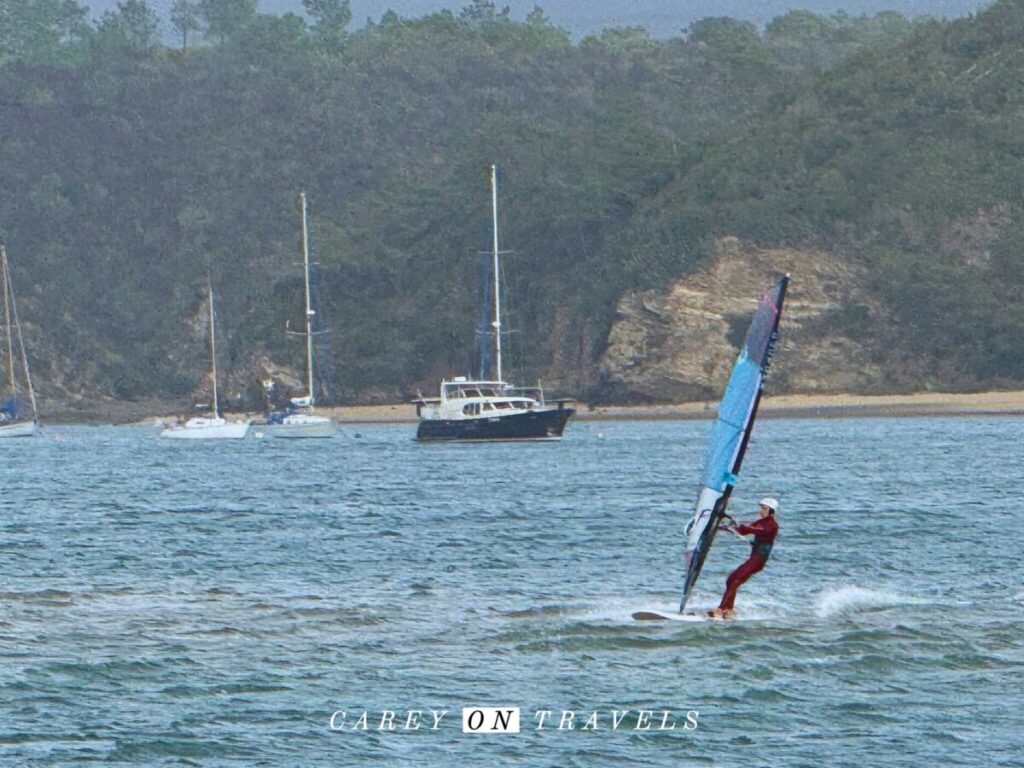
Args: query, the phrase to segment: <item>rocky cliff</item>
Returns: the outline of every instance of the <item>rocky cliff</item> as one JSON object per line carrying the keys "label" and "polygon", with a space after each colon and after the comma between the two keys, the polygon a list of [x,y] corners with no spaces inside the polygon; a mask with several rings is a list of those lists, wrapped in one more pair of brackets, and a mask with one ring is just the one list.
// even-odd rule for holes
{"label": "rocky cliff", "polygon": [[685,277],[664,289],[628,293],[621,298],[605,352],[599,362],[598,400],[625,402],[671,402],[718,397],[728,377],[758,297],[783,273],[792,276],[782,325],[780,346],[773,365],[771,389],[773,393],[877,392],[893,385],[883,371],[878,339],[856,331],[879,326],[884,310],[864,292],[864,274],[833,253],[785,249],[760,249],[726,237],[717,243],[714,256],[704,272]]}

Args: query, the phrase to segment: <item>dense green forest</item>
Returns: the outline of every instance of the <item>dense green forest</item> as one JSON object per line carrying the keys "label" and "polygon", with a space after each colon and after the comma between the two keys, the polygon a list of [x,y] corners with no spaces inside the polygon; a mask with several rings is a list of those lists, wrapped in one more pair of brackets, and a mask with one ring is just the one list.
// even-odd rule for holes
{"label": "dense green forest", "polygon": [[[836,317],[836,332],[875,336],[920,376],[951,389],[1024,379],[1024,317],[1021,260],[1024,117],[1024,2],[1003,0],[976,17],[952,22],[789,12],[762,29],[729,19],[706,19],[671,40],[653,40],[641,29],[613,29],[575,43],[538,8],[522,23],[484,0],[413,21],[390,14],[355,32],[345,0],[303,0],[310,17],[260,15],[256,0],[177,0],[171,17],[180,45],[161,45],[157,18],[143,0],[128,0],[94,24],[75,0],[0,0],[0,241],[6,244],[42,393],[56,400],[79,394],[126,399],[188,397],[206,368],[202,325],[207,277],[217,290],[224,366],[235,391],[251,390],[267,359],[300,367],[303,353],[284,328],[301,320],[297,194],[308,193],[322,318],[332,331],[318,338],[324,388],[333,402],[399,398],[471,366],[480,282],[478,251],[490,245],[488,167],[501,168],[501,242],[514,252],[505,258],[514,367],[525,381],[551,372],[553,359],[581,371],[600,354],[619,297],[627,288],[660,286],[700,267],[716,237],[732,234],[760,245],[798,245],[838,251],[865,264],[898,327],[884,326],[856,305]],[[561,382],[586,397],[598,382],[562,376]]]}

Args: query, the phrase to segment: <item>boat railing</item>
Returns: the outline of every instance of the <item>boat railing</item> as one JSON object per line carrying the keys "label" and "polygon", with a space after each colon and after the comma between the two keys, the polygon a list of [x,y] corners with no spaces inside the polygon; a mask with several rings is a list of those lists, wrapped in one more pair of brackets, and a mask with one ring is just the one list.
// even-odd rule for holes
{"label": "boat railing", "polygon": [[[547,405],[548,403],[542,386],[535,387],[509,387],[502,393],[509,393],[518,396],[528,397],[535,400],[541,405]],[[553,402],[557,403],[558,408],[564,408],[566,403],[575,402],[574,398],[563,397],[553,398]]]}
{"label": "boat railing", "polygon": [[416,408],[416,417],[421,419],[423,410],[426,408],[432,409],[435,411],[439,408],[442,402],[440,398],[426,398],[419,394],[416,399],[412,401]]}
{"label": "boat railing", "polygon": [[542,387],[509,387],[503,391],[503,394],[514,396],[527,397],[536,401],[542,405],[544,402],[544,395]]}

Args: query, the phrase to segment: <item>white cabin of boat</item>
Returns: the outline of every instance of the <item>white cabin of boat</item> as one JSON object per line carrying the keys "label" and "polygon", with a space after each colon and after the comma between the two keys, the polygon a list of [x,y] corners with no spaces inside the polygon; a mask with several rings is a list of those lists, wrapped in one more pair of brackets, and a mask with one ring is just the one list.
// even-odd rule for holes
{"label": "white cabin of boat", "polygon": [[541,388],[515,388],[506,382],[493,380],[471,380],[466,377],[455,377],[450,380],[443,380],[440,387],[440,398],[432,399],[423,398],[417,401],[420,417],[429,420],[434,419],[457,420],[496,416],[513,412],[526,412],[544,406],[543,395]]}

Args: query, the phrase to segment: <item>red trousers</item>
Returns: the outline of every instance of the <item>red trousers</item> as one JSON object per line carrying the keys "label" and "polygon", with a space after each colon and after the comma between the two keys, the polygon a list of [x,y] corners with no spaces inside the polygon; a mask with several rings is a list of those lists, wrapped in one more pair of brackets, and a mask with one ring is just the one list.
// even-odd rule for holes
{"label": "red trousers", "polygon": [[737,589],[750,578],[764,568],[768,558],[759,554],[751,554],[751,556],[728,576],[726,584],[726,589],[719,606],[719,610],[733,610]]}

